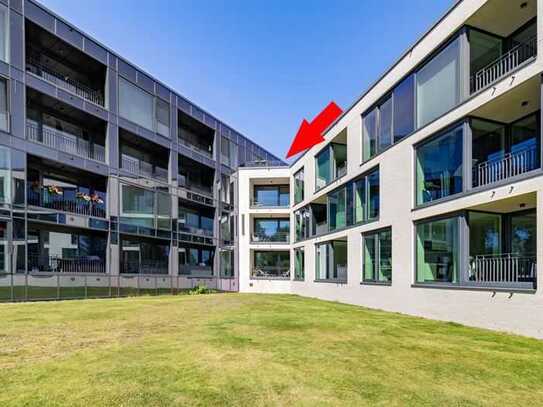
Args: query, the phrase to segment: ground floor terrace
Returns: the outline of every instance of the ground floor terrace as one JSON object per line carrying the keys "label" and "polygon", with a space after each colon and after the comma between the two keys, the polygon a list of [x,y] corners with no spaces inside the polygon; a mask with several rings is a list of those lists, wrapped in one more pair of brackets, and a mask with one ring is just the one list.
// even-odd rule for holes
{"label": "ground floor terrace", "polygon": [[534,406],[543,404],[543,344],[538,340],[336,303],[288,295],[233,294],[170,296],[0,305],[0,329],[2,333],[2,350],[0,354],[1,406],[37,405],[110,406],[189,405],[193,406],[310,405],[362,406],[369,405],[478,405],[513,405]]}

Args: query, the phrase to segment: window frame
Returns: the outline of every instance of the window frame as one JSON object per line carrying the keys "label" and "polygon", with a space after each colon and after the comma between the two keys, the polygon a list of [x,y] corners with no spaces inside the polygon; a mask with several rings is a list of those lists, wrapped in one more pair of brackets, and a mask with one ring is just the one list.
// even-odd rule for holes
{"label": "window frame", "polygon": [[[361,284],[372,285],[378,285],[391,286],[393,281],[392,276],[393,271],[392,262],[393,255],[392,252],[392,243],[393,239],[392,234],[392,227],[390,226],[385,227],[362,233],[361,235],[362,239],[362,273]],[[391,264],[390,280],[380,280],[379,277],[381,265],[381,246],[380,235],[385,232],[390,232],[391,256],[390,260]],[[366,255],[365,244],[366,240],[370,238],[374,240],[376,254],[374,261],[377,265],[377,270],[374,266],[373,279],[367,279],[365,271],[366,263]]]}

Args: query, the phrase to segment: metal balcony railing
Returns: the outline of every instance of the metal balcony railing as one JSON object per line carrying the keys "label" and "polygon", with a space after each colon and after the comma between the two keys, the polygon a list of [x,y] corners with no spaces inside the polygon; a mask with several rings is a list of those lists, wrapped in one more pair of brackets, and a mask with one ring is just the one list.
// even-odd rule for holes
{"label": "metal balcony railing", "polygon": [[536,256],[519,256],[508,253],[509,254],[489,255],[480,255],[470,258],[469,276],[469,280],[478,283],[534,283],[536,280]]}
{"label": "metal balcony railing", "polygon": [[143,260],[139,261],[121,261],[121,268],[120,272],[124,274],[168,274],[168,262],[163,260]]}
{"label": "metal balcony railing", "polygon": [[42,144],[64,152],[80,156],[84,158],[105,162],[105,147],[97,144],[92,144],[88,141],[76,136],[63,131],[57,130],[45,125],[41,125],[33,121],[27,120],[26,127],[26,138],[30,141]]}
{"label": "metal balcony railing", "polygon": [[291,202],[287,201],[278,201],[280,202],[274,201],[264,201],[253,198],[251,200],[251,207],[256,208],[289,208]]}
{"label": "metal balcony railing", "polygon": [[29,72],[42,78],[87,100],[104,107],[104,95],[103,91],[93,89],[90,87],[80,82],[62,74],[49,67],[46,66],[39,62],[39,58],[31,55],[27,55],[26,62],[26,70]]}
{"label": "metal balcony railing", "polygon": [[124,154],[122,154],[121,159],[121,168],[131,173],[147,177],[159,179],[167,182],[168,178],[168,170],[157,166],[153,166],[152,164]]}
{"label": "metal balcony railing", "polygon": [[533,59],[537,53],[537,38],[533,37],[525,42],[516,46],[488,65],[471,76],[470,81],[470,90],[472,94],[486,88],[497,81],[506,76],[511,72],[525,63]]}
{"label": "metal balcony railing", "polygon": [[252,243],[288,243],[290,236],[289,232],[277,232],[271,235],[260,233],[254,233],[252,236]]}
{"label": "metal balcony railing", "polygon": [[[27,204],[30,206],[35,206],[60,211],[68,212],[80,215],[90,216],[104,218],[106,217],[106,208],[105,203],[99,203],[77,198],[67,198],[62,194],[50,193],[48,187],[35,187],[28,183],[27,190]],[[105,197],[100,197],[104,202],[105,202]]]}
{"label": "metal balcony railing", "polygon": [[105,259],[98,256],[88,256],[65,258],[53,256],[28,255],[28,270],[31,272],[53,272],[76,273],[105,273]]}
{"label": "metal balcony railing", "polygon": [[503,158],[498,160],[491,160],[477,164],[473,168],[473,186],[482,186],[490,184],[516,176],[531,171],[537,167],[538,159],[538,149],[534,146],[517,152],[505,154]]}
{"label": "metal balcony railing", "polygon": [[290,270],[288,267],[274,266],[264,266],[260,267],[255,265],[251,273],[251,277],[262,278],[277,278],[286,279],[290,278]]}

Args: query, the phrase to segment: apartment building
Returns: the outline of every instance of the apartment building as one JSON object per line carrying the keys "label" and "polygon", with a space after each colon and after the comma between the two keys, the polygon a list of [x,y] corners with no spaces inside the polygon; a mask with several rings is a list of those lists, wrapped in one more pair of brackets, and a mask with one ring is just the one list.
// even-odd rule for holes
{"label": "apartment building", "polygon": [[[325,141],[304,152],[290,167],[248,168],[239,169],[240,291],[285,292],[528,335],[543,338],[543,256],[543,186],[541,128],[542,60],[543,25],[538,21],[543,12],[543,0],[464,0],[457,3],[325,131]],[[286,186],[288,177],[291,201],[288,210],[277,210],[274,199],[255,208],[245,197],[261,199],[260,184]],[[267,240],[286,232],[280,220],[290,216],[289,244],[255,240],[263,229]]]}
{"label": "apartment building", "polygon": [[171,293],[203,283],[224,290],[238,290],[238,281],[235,266],[236,168],[252,161],[278,159],[224,123],[36,2],[29,0],[1,0],[0,8],[0,300],[7,301],[65,298],[103,297],[148,293]]}

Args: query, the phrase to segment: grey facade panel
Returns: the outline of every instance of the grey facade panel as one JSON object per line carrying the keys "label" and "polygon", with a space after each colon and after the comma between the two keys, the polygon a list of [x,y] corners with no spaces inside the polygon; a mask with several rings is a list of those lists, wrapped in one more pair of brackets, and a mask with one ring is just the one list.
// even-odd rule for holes
{"label": "grey facade panel", "polygon": [[105,65],[109,64],[108,63],[108,54],[106,50],[102,47],[93,41],[85,37],[84,36],[83,48],[86,53],[91,56]]}
{"label": "grey facade panel", "polygon": [[25,0],[24,12],[26,17],[33,22],[50,31],[51,32],[55,32],[55,18],[40,7],[28,0]]}
{"label": "grey facade panel", "polygon": [[141,87],[143,89],[152,94],[154,94],[155,93],[154,82],[150,77],[138,71],[137,72],[137,85]]}
{"label": "grey facade panel", "polygon": [[83,110],[84,106],[84,100],[81,98],[71,93],[65,91],[61,89],[57,89],[57,98],[62,101],[81,110]]}
{"label": "grey facade panel", "polygon": [[56,23],[56,33],[61,39],[79,49],[83,49],[83,36],[77,31],[67,25],[61,21],[57,20]]}
{"label": "grey facade panel", "polygon": [[25,138],[25,110],[20,108],[21,106],[25,106],[25,89],[24,84],[18,81],[11,80],[10,83],[10,95],[9,93],[11,109],[10,115],[11,133],[15,136],[19,138]]}
{"label": "grey facade panel", "polygon": [[53,85],[31,74],[27,73],[26,76],[26,85],[40,92],[52,97],[56,97],[56,87]]}
{"label": "grey facade panel", "polygon": [[156,95],[158,96],[165,101],[169,103],[170,103],[170,93],[171,93],[167,88],[162,85],[158,83],[156,83]]}
{"label": "grey facade panel", "polygon": [[106,121],[108,120],[108,114],[107,110],[104,109],[95,104],[90,102],[84,101],[84,109],[85,111]]}
{"label": "grey facade panel", "polygon": [[[19,13],[23,13],[22,0],[10,0],[9,3],[9,4],[11,8]],[[5,0],[4,1],[4,3],[7,3],[9,1]]]}
{"label": "grey facade panel", "polygon": [[136,69],[121,59],[118,59],[118,64],[117,62],[118,70],[119,74],[126,78],[134,83],[138,82],[137,81],[137,73]]}
{"label": "grey facade panel", "polygon": [[23,18],[20,14],[14,13],[10,13],[10,64],[15,67],[19,69],[24,70],[23,52],[24,48],[23,31]]}

